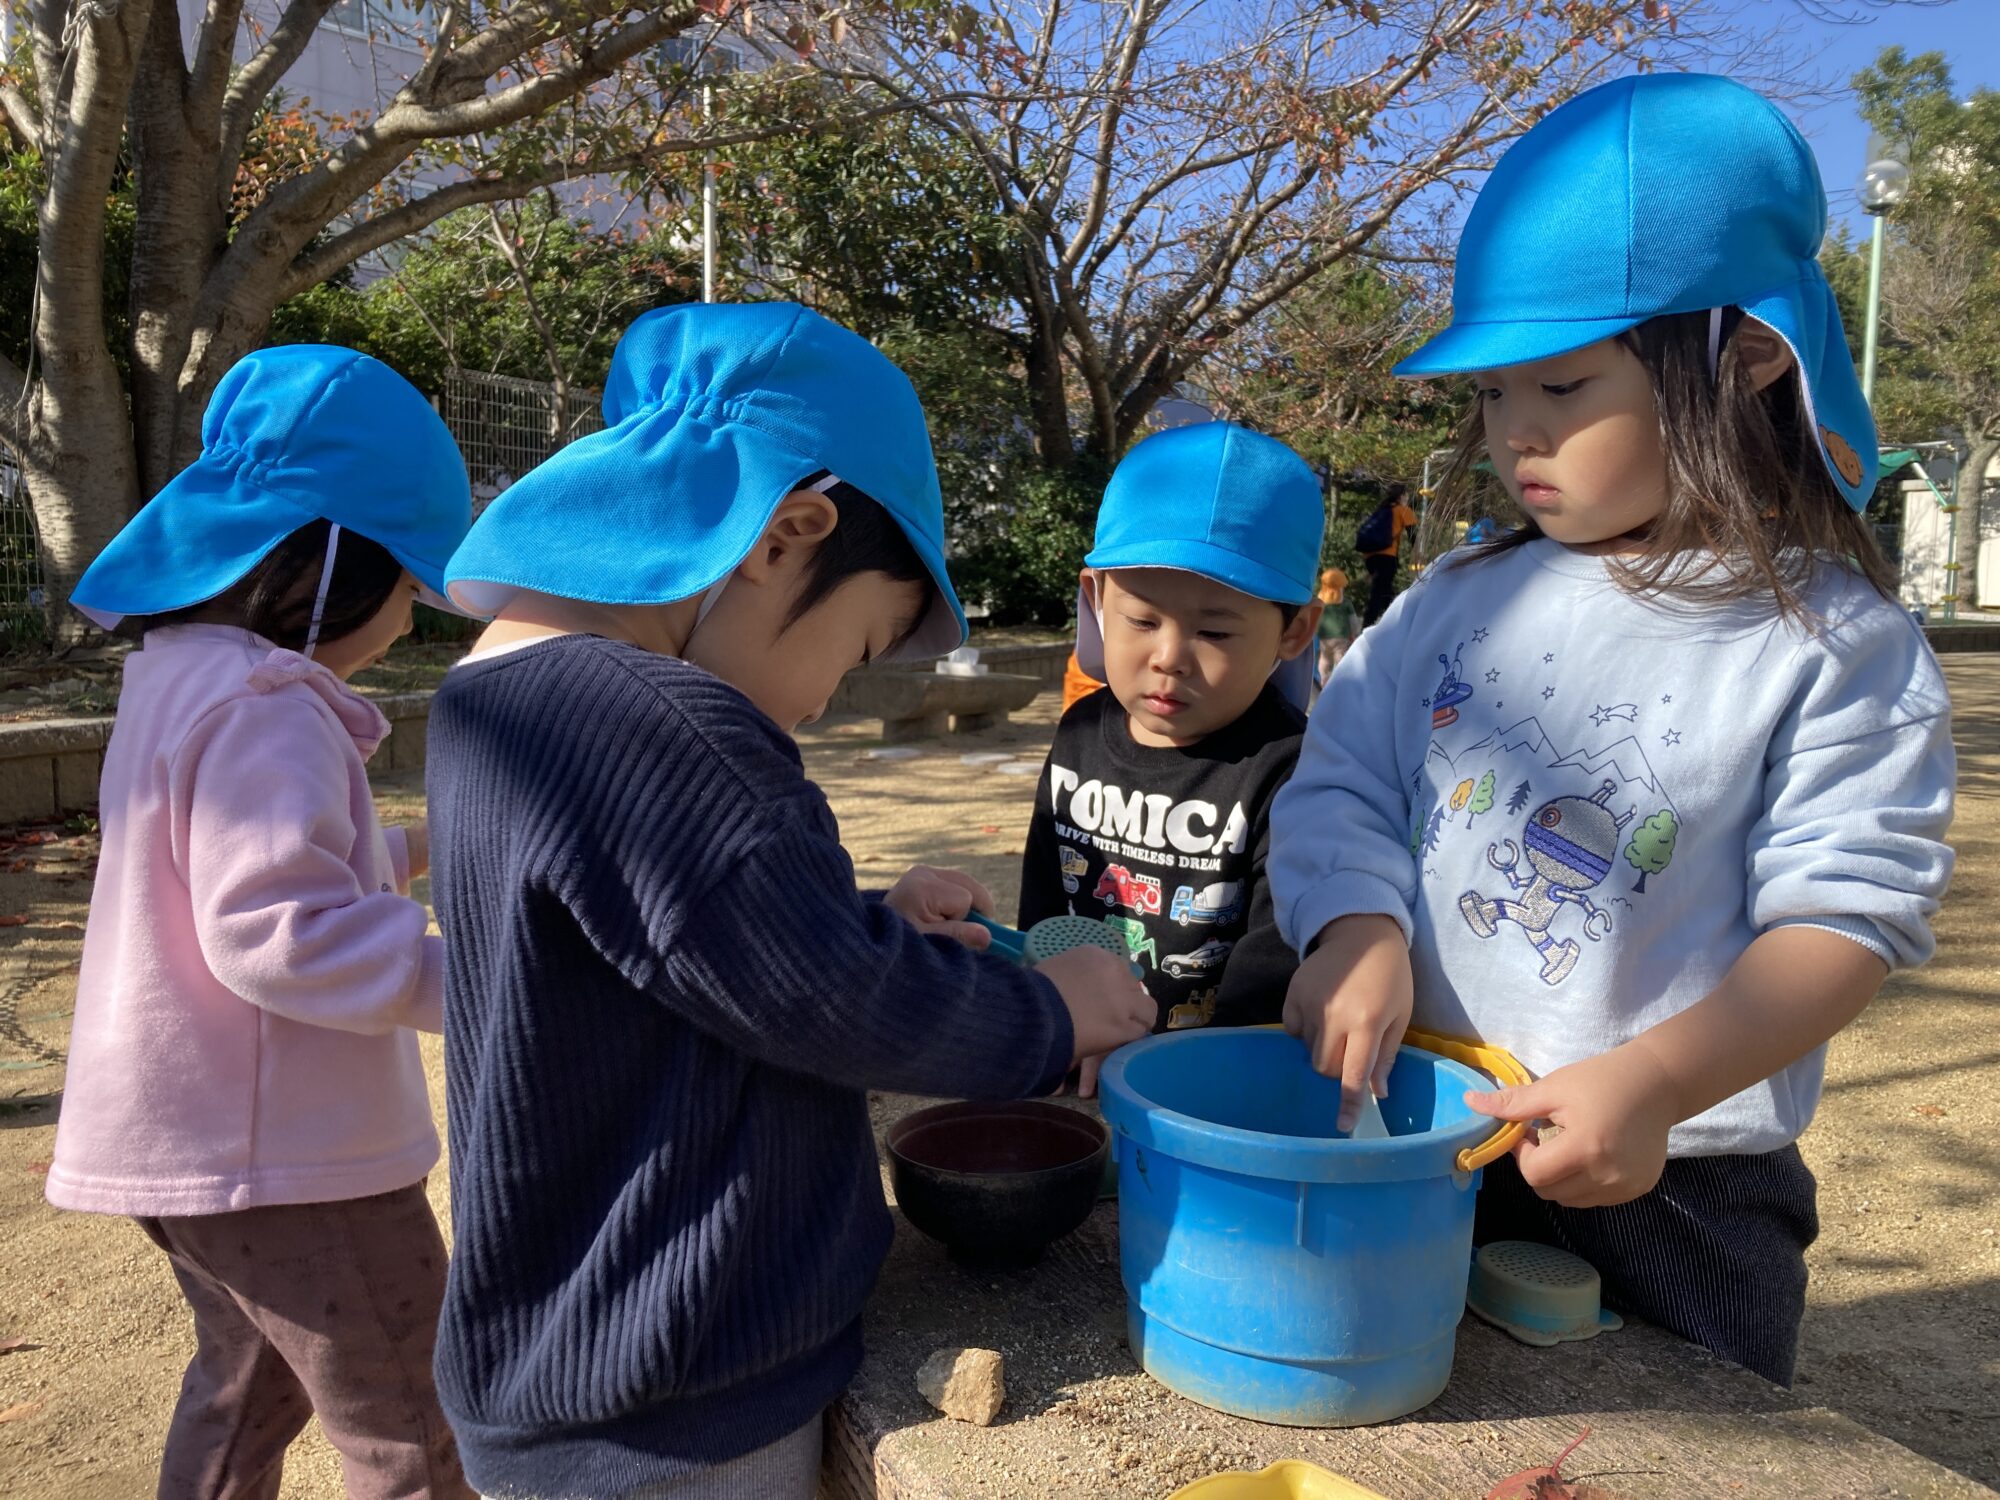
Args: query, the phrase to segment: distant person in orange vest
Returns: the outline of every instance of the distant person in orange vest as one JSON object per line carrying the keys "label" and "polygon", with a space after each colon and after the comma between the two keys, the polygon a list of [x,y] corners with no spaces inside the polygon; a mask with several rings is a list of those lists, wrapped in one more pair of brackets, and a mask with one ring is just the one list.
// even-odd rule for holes
{"label": "distant person in orange vest", "polygon": [[1407,503],[1408,487],[1400,482],[1391,485],[1382,504],[1363,521],[1357,532],[1356,543],[1370,577],[1370,589],[1362,620],[1364,626],[1374,625],[1386,611],[1396,594],[1395,580],[1399,565],[1400,544],[1403,534],[1417,525],[1418,517]]}

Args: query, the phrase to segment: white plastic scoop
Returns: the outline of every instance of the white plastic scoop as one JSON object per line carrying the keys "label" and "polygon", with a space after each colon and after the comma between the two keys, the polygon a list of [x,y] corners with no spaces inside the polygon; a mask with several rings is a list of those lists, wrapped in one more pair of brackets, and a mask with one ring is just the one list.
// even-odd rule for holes
{"label": "white plastic scoop", "polygon": [[1364,1091],[1364,1101],[1354,1126],[1347,1138],[1351,1140],[1380,1139],[1388,1138],[1391,1134],[1382,1115],[1380,1105],[1372,1090]]}

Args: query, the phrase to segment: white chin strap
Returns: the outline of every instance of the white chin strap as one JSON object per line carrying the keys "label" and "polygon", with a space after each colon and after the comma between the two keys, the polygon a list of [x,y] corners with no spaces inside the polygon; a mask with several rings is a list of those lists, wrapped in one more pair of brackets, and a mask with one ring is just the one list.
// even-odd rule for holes
{"label": "white chin strap", "polygon": [[1709,309],[1708,318],[1707,366],[1711,382],[1715,381],[1718,375],[1723,313],[1721,306]]}
{"label": "white chin strap", "polygon": [[338,523],[330,523],[323,566],[316,593],[303,655],[308,659],[312,659],[320,634],[324,612],[336,561],[341,528]]}

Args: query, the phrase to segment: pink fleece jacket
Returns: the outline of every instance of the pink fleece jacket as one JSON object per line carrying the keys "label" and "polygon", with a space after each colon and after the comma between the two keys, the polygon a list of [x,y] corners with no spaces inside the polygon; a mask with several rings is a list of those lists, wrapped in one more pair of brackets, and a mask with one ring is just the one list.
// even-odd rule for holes
{"label": "pink fleece jacket", "polygon": [[130,1215],[192,1215],[375,1195],[419,1181],[439,1158],[415,1030],[441,1030],[443,950],[421,905],[408,898],[408,848],[401,830],[380,827],[364,766],[390,728],[380,712],[322,667],[239,629],[186,625],[155,630],[129,659],[101,786],[102,851],[85,938],[66,1088],[46,1193],[56,1207]]}

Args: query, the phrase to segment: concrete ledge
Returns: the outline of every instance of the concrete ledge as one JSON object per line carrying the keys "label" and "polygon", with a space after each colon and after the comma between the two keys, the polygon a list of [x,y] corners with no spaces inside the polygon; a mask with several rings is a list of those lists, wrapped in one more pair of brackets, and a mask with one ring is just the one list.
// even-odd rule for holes
{"label": "concrete ledge", "polygon": [[[0,726],[0,826],[48,820],[70,813],[92,811],[96,806],[105,750],[114,720],[109,717],[34,721]],[[375,768],[399,771],[423,768],[431,693],[385,695],[372,700],[391,722],[392,732],[372,763]]]}
{"label": "concrete ledge", "polygon": [[1032,676],[1001,673],[972,676],[886,671],[878,673],[857,673],[851,712],[882,718],[884,741],[892,743],[940,735],[948,732],[976,732],[1004,724],[1009,713],[1024,707],[1038,695],[1044,685]]}
{"label": "concrete ledge", "polygon": [[1925,633],[1935,652],[1940,654],[2000,651],[2000,624],[1981,623],[1975,624],[1933,624],[1925,626]]}
{"label": "concrete ledge", "polygon": [[[981,648],[980,662],[993,672],[1034,678],[1043,688],[1061,684],[1071,648],[1066,642],[1046,645],[1027,645]],[[921,674],[939,677],[930,661],[876,666],[849,673],[829,701],[828,713],[870,715],[880,711],[867,705],[869,682],[880,676]]]}

